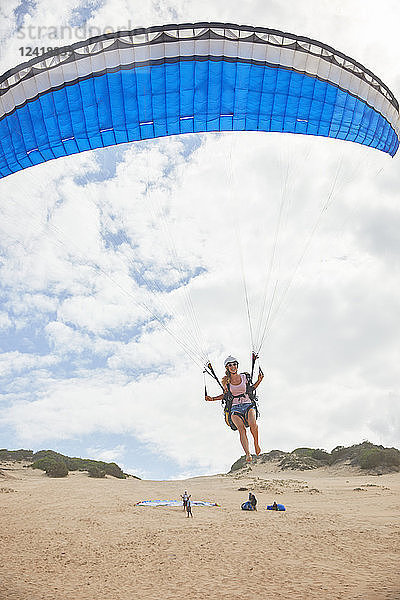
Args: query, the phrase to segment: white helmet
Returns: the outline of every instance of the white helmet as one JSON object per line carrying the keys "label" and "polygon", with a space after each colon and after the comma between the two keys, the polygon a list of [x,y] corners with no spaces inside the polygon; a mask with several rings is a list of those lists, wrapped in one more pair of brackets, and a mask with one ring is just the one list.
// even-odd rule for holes
{"label": "white helmet", "polygon": [[238,359],[232,356],[228,356],[225,360],[224,363],[225,368],[229,363],[238,363]]}

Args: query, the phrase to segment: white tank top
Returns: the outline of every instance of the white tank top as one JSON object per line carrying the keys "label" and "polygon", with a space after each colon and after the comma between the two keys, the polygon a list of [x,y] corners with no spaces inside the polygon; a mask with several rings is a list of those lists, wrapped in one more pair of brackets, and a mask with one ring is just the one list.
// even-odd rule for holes
{"label": "white tank top", "polygon": [[232,406],[247,403],[252,403],[246,391],[247,385],[246,378],[246,374],[240,374],[241,379],[241,383],[237,385],[230,384],[230,390],[233,396],[238,396],[244,393],[244,396],[239,397],[241,398],[233,397]]}

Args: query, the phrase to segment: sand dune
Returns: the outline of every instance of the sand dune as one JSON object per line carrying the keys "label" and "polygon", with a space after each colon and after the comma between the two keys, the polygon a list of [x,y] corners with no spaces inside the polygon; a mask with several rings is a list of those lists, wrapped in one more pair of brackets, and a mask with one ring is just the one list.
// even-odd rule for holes
{"label": "sand dune", "polygon": [[[0,466],[0,600],[167,600],[185,596],[194,600],[224,599],[268,600],[293,599],[400,600],[400,473],[373,476],[343,468],[333,473],[326,469],[304,472],[280,472],[268,465],[257,465],[233,475],[221,475],[168,482],[87,478],[85,473],[70,473],[67,479],[50,479],[40,472],[9,464]],[[221,504],[219,508],[194,507],[192,519],[188,519],[179,507],[136,507],[134,503],[146,499],[177,499],[186,488],[195,500],[212,500]],[[247,489],[257,494],[259,510],[255,513],[240,511],[240,503],[247,499]],[[275,500],[286,505],[286,513],[266,512],[265,505]]]}

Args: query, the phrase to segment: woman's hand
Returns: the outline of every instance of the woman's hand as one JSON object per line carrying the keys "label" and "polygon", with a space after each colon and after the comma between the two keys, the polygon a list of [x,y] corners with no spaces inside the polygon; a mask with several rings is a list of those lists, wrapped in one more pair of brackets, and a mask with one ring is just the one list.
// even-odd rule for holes
{"label": "woman's hand", "polygon": [[206,395],[205,398],[206,401],[215,401],[222,400],[224,396],[224,394],[221,394],[221,395],[214,397],[213,397]]}
{"label": "woman's hand", "polygon": [[265,375],[261,372],[262,373],[259,373],[257,380],[257,385],[263,380],[264,376]]}

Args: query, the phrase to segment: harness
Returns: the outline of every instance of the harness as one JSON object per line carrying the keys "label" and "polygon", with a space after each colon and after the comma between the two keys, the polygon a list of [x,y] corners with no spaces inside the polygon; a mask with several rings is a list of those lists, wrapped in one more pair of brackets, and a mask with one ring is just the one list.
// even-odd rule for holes
{"label": "harness", "polygon": [[[232,415],[232,403],[234,398],[241,398],[247,395],[250,399],[251,405],[248,409],[254,408],[256,412],[256,419],[259,415],[258,404],[258,399],[255,392],[255,389],[252,383],[250,373],[242,373],[239,375],[246,375],[246,392],[238,395],[233,395],[230,389],[230,386],[229,382],[223,399],[225,423],[233,430],[237,430],[237,428],[233,422],[231,417]],[[249,425],[247,419],[248,410],[245,415],[238,415],[242,420],[247,428]]]}

